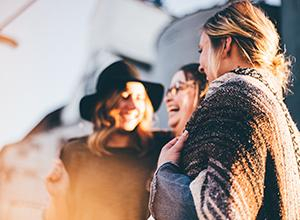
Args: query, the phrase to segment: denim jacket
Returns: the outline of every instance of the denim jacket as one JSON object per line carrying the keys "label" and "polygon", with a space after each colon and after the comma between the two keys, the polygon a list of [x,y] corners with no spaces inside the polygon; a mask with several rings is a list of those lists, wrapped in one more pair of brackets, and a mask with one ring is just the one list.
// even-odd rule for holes
{"label": "denim jacket", "polygon": [[168,162],[159,167],[159,168],[155,173],[151,184],[149,208],[152,215],[156,220],[191,220],[198,219],[192,195],[189,186],[191,182],[190,178],[182,173],[179,167],[171,162]]}

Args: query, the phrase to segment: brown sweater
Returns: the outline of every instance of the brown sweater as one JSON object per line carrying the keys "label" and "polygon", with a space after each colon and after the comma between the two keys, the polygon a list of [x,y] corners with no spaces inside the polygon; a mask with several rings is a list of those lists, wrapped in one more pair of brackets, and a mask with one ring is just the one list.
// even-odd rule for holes
{"label": "brown sweater", "polygon": [[146,220],[149,214],[147,209],[149,193],[148,186],[152,173],[155,168],[158,156],[161,148],[170,137],[169,133],[155,135],[155,146],[151,146],[152,150],[147,155],[140,157],[135,149],[131,148],[113,149],[108,150],[113,154],[110,156],[104,156],[100,157],[90,152],[86,145],[87,138],[82,138],[71,141],[62,149],[61,157],[69,174],[71,187],[68,196],[68,211],[71,220]]}

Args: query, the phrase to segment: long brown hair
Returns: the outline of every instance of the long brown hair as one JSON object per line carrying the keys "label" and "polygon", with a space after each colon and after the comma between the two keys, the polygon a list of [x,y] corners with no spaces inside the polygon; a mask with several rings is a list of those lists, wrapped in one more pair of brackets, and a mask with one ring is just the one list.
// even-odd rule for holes
{"label": "long brown hair", "polygon": [[[275,27],[271,20],[266,16],[262,10],[255,6],[248,0],[242,0],[240,1],[236,1],[232,3],[226,8],[222,10],[209,19],[205,24],[203,30],[210,38],[216,57],[221,48],[225,38],[230,36],[237,45],[242,55],[255,67],[265,69],[274,74],[280,82],[284,91],[286,91],[289,81],[291,73],[291,60],[285,56],[284,51],[281,50],[279,43],[279,36]],[[213,65],[218,65],[216,61]]]}
{"label": "long brown hair", "polygon": [[[126,88],[120,88],[113,91],[102,100],[97,103],[94,112],[93,122],[94,126],[94,132],[89,136],[88,141],[88,148],[94,153],[100,156],[110,154],[106,149],[108,140],[111,134],[112,134],[118,130],[115,126],[115,119],[109,114],[115,107],[121,98],[121,92]],[[148,151],[150,143],[152,136],[151,127],[152,129],[153,108],[149,97],[145,91],[145,100],[146,108],[145,113],[141,122],[137,125],[136,129],[132,133],[134,138],[136,150],[141,154],[139,155],[144,155]]]}

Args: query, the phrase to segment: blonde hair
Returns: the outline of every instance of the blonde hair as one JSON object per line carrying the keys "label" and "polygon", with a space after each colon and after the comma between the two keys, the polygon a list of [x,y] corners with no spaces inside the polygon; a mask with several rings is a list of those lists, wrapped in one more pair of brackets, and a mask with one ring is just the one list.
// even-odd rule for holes
{"label": "blonde hair", "polygon": [[[106,149],[108,140],[110,135],[118,130],[115,125],[116,125],[115,119],[110,113],[115,107],[118,102],[121,98],[121,91],[113,91],[111,95],[109,95],[104,99],[96,104],[93,120],[94,128],[94,132],[89,136],[88,141],[88,148],[94,153],[100,156],[110,154]],[[148,152],[150,143],[152,136],[151,127],[152,129],[153,108],[149,97],[145,90],[145,101],[146,109],[142,120],[137,126],[133,133],[135,143],[136,151],[137,149],[141,156]]]}
{"label": "blonde hair", "polygon": [[289,81],[291,73],[291,63],[290,59],[286,57],[279,45],[279,36],[275,27],[271,20],[266,16],[262,10],[252,5],[250,1],[246,0],[236,2],[232,3],[226,8],[217,13],[206,22],[203,31],[210,37],[214,52],[214,59],[210,59],[213,66],[219,65],[216,60],[221,50],[224,40],[228,36],[232,37],[232,40],[236,43],[242,54],[248,61],[251,64],[255,67],[265,69],[273,73],[277,77],[281,84],[283,90],[286,91]]}

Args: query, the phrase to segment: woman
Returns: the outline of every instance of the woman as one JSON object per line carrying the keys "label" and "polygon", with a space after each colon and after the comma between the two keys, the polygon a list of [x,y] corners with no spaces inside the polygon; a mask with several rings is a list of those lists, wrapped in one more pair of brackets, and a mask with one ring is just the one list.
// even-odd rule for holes
{"label": "woman", "polygon": [[[168,123],[173,133],[176,137],[181,135],[186,125],[192,114],[200,104],[204,98],[206,94],[208,87],[208,82],[206,76],[203,72],[199,72],[199,64],[192,63],[183,66],[174,74],[171,80],[170,86],[168,89],[164,100],[167,108],[168,114]],[[180,219],[189,219],[193,216],[196,216],[196,212],[193,203],[191,194],[187,194],[181,198],[182,202],[186,203],[186,207],[189,207],[189,210],[187,210],[188,216],[184,216],[184,218],[177,218]],[[176,197],[175,200],[168,201],[168,205],[170,208],[175,201],[176,204]],[[164,206],[159,208],[164,209]],[[173,214],[172,217],[176,217]],[[171,212],[176,213],[171,210]]]}
{"label": "woman", "polygon": [[158,148],[165,139],[169,141],[169,136],[151,132],[152,113],[158,109],[163,95],[163,87],[159,84],[142,81],[137,78],[136,70],[131,66],[123,61],[119,61],[112,64],[101,73],[98,79],[95,93],[82,98],[80,104],[81,117],[94,123],[94,132],[87,137],[79,138],[73,140],[63,147],[60,158],[62,162],[58,162],[53,171],[49,176],[46,183],[52,202],[46,213],[46,218],[50,219],[79,220],[105,219],[112,220],[122,219],[135,220],[146,219],[149,214],[147,207],[149,192],[148,183],[156,164],[160,149]]}
{"label": "woman", "polygon": [[[170,142],[162,149],[158,164],[158,168],[152,181],[150,207],[151,213],[157,220],[164,219],[268,219],[300,219],[300,166],[299,133],[283,101],[283,91],[286,91],[290,72],[290,63],[279,48],[279,37],[274,26],[261,10],[254,6],[247,0],[232,3],[209,19],[204,25],[199,45],[200,59],[200,70],[205,72],[211,83],[207,94],[201,105],[193,115],[181,137]],[[193,208],[191,202],[195,205],[197,216],[192,216],[188,211]],[[185,201],[188,195],[192,195],[193,201]]]}
{"label": "woman", "polygon": [[171,81],[170,86],[166,93],[165,100],[166,105],[168,114],[168,124],[175,136],[181,135],[183,131],[187,122],[196,108],[204,98],[207,91],[208,85],[207,81],[206,76],[203,72],[198,72],[199,64],[192,63],[183,66],[174,74]]}

